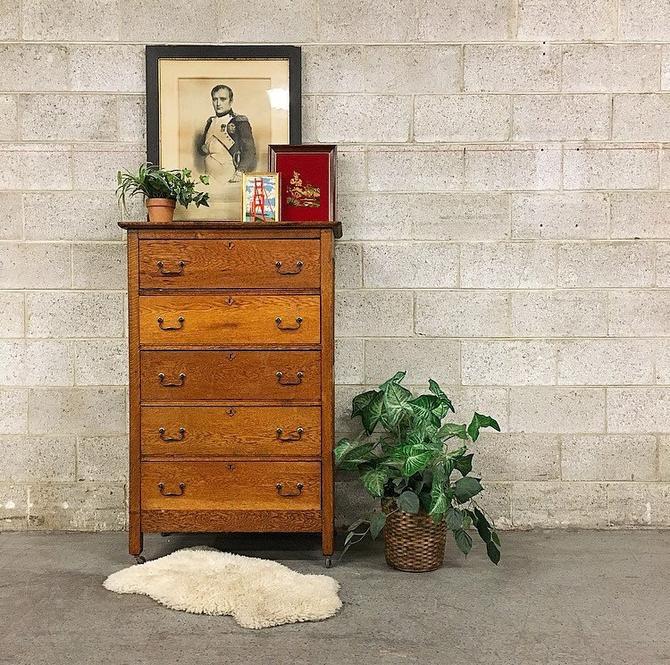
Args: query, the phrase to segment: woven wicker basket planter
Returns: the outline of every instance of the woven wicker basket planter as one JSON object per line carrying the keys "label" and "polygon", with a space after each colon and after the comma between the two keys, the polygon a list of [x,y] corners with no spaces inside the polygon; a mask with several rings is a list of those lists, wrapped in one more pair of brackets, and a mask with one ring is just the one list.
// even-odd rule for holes
{"label": "woven wicker basket planter", "polygon": [[443,565],[447,529],[445,521],[436,524],[426,513],[413,514],[395,510],[395,503],[391,501],[383,501],[383,509],[388,515],[384,529],[385,547],[385,557],[388,565],[398,570],[410,572],[425,572],[435,570]]}

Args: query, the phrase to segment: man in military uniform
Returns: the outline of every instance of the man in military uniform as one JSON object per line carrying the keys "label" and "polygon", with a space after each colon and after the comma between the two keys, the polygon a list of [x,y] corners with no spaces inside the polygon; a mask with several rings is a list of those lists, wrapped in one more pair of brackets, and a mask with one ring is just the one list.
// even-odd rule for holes
{"label": "man in military uniform", "polygon": [[233,90],[228,86],[222,84],[214,87],[211,92],[212,103],[215,115],[210,117],[206,124],[200,149],[205,156],[206,171],[212,178],[226,182],[232,183],[241,181],[241,173],[253,172],[256,167],[257,157],[255,144],[250,123],[246,116],[235,114],[232,108]]}

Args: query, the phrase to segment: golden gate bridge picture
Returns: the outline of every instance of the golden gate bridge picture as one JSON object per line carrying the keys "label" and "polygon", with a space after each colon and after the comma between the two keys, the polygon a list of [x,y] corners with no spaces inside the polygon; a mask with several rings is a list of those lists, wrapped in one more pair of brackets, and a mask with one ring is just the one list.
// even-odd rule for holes
{"label": "golden gate bridge picture", "polygon": [[252,173],[243,175],[243,222],[270,222],[279,220],[278,199],[277,195],[279,191],[279,175],[275,173]]}

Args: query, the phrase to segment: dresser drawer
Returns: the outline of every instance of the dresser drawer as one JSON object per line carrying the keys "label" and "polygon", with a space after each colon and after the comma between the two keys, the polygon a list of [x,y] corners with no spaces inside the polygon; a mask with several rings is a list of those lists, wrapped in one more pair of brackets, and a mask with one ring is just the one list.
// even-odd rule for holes
{"label": "dresser drawer", "polygon": [[318,344],[320,340],[320,298],[316,295],[235,295],[171,295],[139,296],[140,343],[146,345],[199,345]]}
{"label": "dresser drawer", "polygon": [[141,240],[139,244],[139,288],[199,289],[216,288],[246,288],[255,289],[278,288],[320,288],[320,244],[318,240],[300,239],[253,240],[249,239],[214,240]]}
{"label": "dresser drawer", "polygon": [[321,508],[321,468],[319,462],[198,462],[169,461],[165,462],[142,462],[141,467],[141,507],[143,511],[246,510],[313,510]]}
{"label": "dresser drawer", "polygon": [[320,402],[321,376],[320,351],[151,351],[145,350],[140,352],[140,382],[141,398],[143,402],[165,401],[176,402],[199,400],[301,401]]}
{"label": "dresser drawer", "polygon": [[142,454],[146,456],[247,456],[300,457],[321,455],[321,409],[317,407],[208,407],[141,407],[141,438]]}

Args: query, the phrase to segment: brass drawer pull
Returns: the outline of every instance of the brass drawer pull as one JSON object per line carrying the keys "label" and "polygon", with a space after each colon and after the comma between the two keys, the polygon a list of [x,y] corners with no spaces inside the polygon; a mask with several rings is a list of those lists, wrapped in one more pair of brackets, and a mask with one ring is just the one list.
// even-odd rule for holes
{"label": "brass drawer pull", "polygon": [[179,483],[179,492],[165,492],[165,484],[161,482],[162,483],[158,483],[158,487],[161,495],[166,496],[181,496],[184,494],[185,486],[184,482]]}
{"label": "brass drawer pull", "polygon": [[296,483],[295,486],[297,490],[296,492],[285,492],[283,483],[277,483],[276,486],[277,492],[280,496],[287,497],[293,497],[301,495],[302,491],[304,487],[303,483]]}
{"label": "brass drawer pull", "polygon": [[296,317],[295,322],[296,320],[296,325],[285,325],[287,324],[282,325],[282,317],[276,317],[275,322],[278,329],[284,331],[292,330],[296,330],[300,328],[303,321],[303,317]]}
{"label": "brass drawer pull", "polygon": [[279,384],[287,386],[293,385],[297,385],[301,384],[304,376],[304,372],[300,371],[296,373],[296,380],[284,379],[284,374],[280,371],[276,371],[275,375]]}
{"label": "brass drawer pull", "polygon": [[160,385],[167,387],[180,387],[184,385],[185,380],[186,376],[185,373],[180,373],[178,381],[172,382],[165,381],[165,373],[159,373],[158,376]]}
{"label": "brass drawer pull", "polygon": [[167,326],[163,325],[164,323],[164,317],[158,317],[157,321],[160,329],[166,331],[179,330],[184,327],[185,318],[183,316],[179,316],[177,320],[179,325],[173,326]]}
{"label": "brass drawer pull", "polygon": [[284,435],[283,429],[278,427],[276,430],[276,438],[280,441],[286,441],[284,442],[292,441],[296,441],[301,440],[304,430],[302,427],[298,427],[295,431]]}
{"label": "brass drawer pull", "polygon": [[297,274],[301,272],[304,265],[303,260],[298,260],[295,265],[297,269],[293,270],[287,269],[282,270],[282,261],[276,261],[275,264],[276,270],[279,274],[284,275],[293,275]]}
{"label": "brass drawer pull", "polygon": [[176,442],[183,441],[185,437],[186,431],[184,427],[179,427],[179,436],[175,437],[167,436],[165,434],[166,431],[164,427],[160,427],[158,431],[159,431],[159,436],[162,441],[167,442]]}
{"label": "brass drawer pull", "polygon": [[178,276],[183,274],[184,270],[185,262],[182,260],[177,263],[180,269],[172,271],[164,269],[164,261],[158,261],[157,264],[160,274],[164,276]]}

